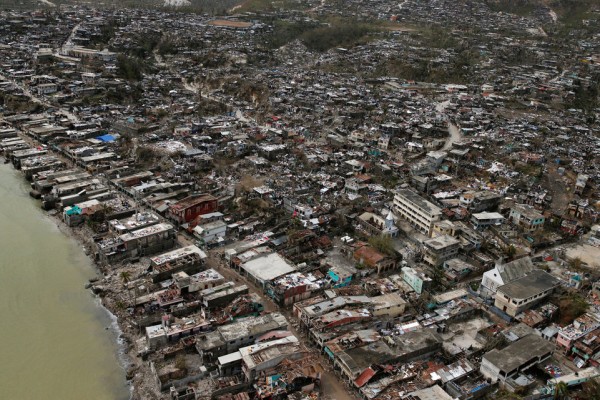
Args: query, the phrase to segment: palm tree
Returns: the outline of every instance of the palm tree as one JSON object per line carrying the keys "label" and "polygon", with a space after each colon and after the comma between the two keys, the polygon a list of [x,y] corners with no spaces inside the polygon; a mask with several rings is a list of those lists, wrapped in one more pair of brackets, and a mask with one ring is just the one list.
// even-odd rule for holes
{"label": "palm tree", "polygon": [[121,271],[120,276],[121,279],[124,286],[128,286],[127,285],[130,281],[130,272],[128,271]]}
{"label": "palm tree", "polygon": [[570,268],[576,271],[580,271],[582,267],[583,263],[583,262],[580,257],[576,257],[572,259],[571,259],[568,264]]}
{"label": "palm tree", "polygon": [[101,213],[101,221],[103,222],[107,220],[109,215],[112,213],[113,213],[114,209],[112,206],[108,205],[105,203],[102,204]]}
{"label": "palm tree", "polygon": [[516,250],[515,246],[511,244],[506,250],[507,257],[508,256],[511,260],[516,254]]}
{"label": "palm tree", "polygon": [[561,381],[562,382],[557,382],[557,383],[554,389],[554,399],[557,400],[563,400],[568,399],[568,395],[569,389],[566,383]]}
{"label": "palm tree", "polygon": [[122,279],[123,286],[126,290],[128,294],[130,306],[132,304],[131,291],[129,290],[128,283],[130,282],[131,276],[131,275],[129,271],[121,271],[120,275],[121,281]]}

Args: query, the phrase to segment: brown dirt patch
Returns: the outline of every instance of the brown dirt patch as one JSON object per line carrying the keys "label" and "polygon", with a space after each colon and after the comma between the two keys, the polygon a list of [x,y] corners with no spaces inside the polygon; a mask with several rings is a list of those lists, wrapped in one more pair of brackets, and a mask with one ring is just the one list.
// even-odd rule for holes
{"label": "brown dirt patch", "polygon": [[247,28],[251,26],[252,26],[252,24],[248,22],[241,21],[227,20],[222,19],[220,20],[215,20],[208,22],[209,25],[225,27],[243,28]]}

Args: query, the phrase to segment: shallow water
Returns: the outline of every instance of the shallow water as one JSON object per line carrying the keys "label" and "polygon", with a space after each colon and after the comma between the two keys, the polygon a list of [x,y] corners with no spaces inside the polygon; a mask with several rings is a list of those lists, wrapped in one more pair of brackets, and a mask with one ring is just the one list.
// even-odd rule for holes
{"label": "shallow water", "polygon": [[42,211],[38,202],[28,196],[29,187],[23,176],[10,165],[0,164],[0,398],[21,400],[128,399],[129,393],[124,376],[124,371],[119,361],[116,332],[109,328],[113,323],[110,315],[83,285],[95,274],[93,266],[77,242],[60,231],[55,221]]}

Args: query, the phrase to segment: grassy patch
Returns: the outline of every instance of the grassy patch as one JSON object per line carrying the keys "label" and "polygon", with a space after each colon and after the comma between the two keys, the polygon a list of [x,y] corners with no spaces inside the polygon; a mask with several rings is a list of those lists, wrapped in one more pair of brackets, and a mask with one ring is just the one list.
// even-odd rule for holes
{"label": "grassy patch", "polygon": [[449,30],[441,27],[435,26],[430,26],[419,29],[417,35],[420,36],[424,44],[431,48],[448,49],[452,48],[453,49],[458,47],[459,43],[457,39],[452,36]]}
{"label": "grassy patch", "polygon": [[582,296],[576,293],[570,293],[560,298],[559,303],[559,323],[563,325],[569,324],[576,318],[582,315],[588,310],[589,306],[588,304]]}
{"label": "grassy patch", "polygon": [[267,44],[269,48],[274,49],[278,48],[301,37],[305,33],[316,28],[320,25],[314,21],[293,21],[295,22],[278,20],[273,23],[273,32],[267,38]]}
{"label": "grassy patch", "polygon": [[137,57],[132,57],[120,54],[117,59],[117,75],[121,78],[128,80],[134,81],[138,81],[142,79],[145,68],[145,62],[141,59]]}
{"label": "grassy patch", "polygon": [[442,64],[433,62],[424,58],[414,61],[406,60],[402,58],[394,57],[389,58],[381,62],[373,72],[371,77],[378,77],[387,76],[416,81],[442,84],[449,83],[470,83],[477,82],[477,78],[473,74],[472,70],[478,61],[478,56],[475,52],[468,50],[464,50],[450,59],[448,63]]}
{"label": "grassy patch", "polygon": [[485,2],[491,10],[496,12],[500,12],[514,14],[522,17],[526,17],[531,15],[534,10],[539,6],[539,2],[534,0],[489,0]]}
{"label": "grassy patch", "polygon": [[524,175],[531,176],[539,176],[542,171],[543,167],[541,166],[523,163],[524,162],[517,162],[515,166],[515,171],[516,171]]}
{"label": "grassy patch", "polygon": [[590,11],[593,5],[597,4],[597,0],[553,0],[549,5],[557,14],[559,18],[559,21],[568,26],[579,26],[584,19],[590,17]]}
{"label": "grassy patch", "polygon": [[349,48],[366,42],[368,34],[376,30],[373,25],[363,23],[337,22],[326,26],[316,28],[303,33],[301,37],[302,42],[311,50],[322,52],[335,47],[340,47]]}
{"label": "grassy patch", "polygon": [[273,22],[274,29],[272,34],[267,37],[267,44],[269,48],[275,49],[295,40],[299,40],[310,50],[319,52],[323,52],[336,47],[350,48],[368,41],[368,35],[381,29],[378,25],[353,21],[331,20],[330,22],[324,23],[313,21],[277,21]]}
{"label": "grassy patch", "polygon": [[255,12],[291,11],[293,10],[300,11],[305,10],[309,8],[309,4],[302,0],[247,0],[239,5],[231,8],[230,10],[232,13]]}

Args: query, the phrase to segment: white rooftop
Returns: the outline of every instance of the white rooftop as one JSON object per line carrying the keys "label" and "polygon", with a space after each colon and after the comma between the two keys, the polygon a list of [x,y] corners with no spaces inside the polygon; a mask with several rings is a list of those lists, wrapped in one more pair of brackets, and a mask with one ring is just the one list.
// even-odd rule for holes
{"label": "white rooftop", "polygon": [[258,280],[263,282],[270,281],[278,277],[289,273],[295,271],[295,267],[287,262],[283,257],[276,253],[271,253],[253,259],[243,264],[242,268]]}

